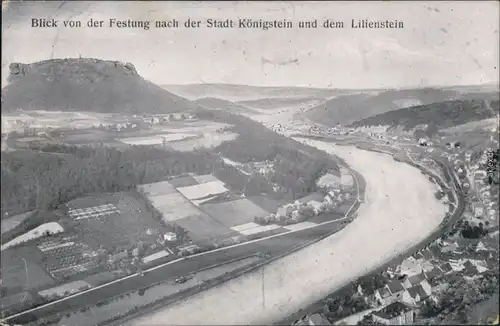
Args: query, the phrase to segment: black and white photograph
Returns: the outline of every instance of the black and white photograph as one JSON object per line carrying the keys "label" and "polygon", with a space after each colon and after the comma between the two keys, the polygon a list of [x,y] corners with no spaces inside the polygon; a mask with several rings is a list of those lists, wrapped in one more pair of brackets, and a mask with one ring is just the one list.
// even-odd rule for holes
{"label": "black and white photograph", "polygon": [[297,325],[499,325],[499,115],[499,31],[500,1],[8,1],[2,0],[2,16],[0,325],[55,326]]}

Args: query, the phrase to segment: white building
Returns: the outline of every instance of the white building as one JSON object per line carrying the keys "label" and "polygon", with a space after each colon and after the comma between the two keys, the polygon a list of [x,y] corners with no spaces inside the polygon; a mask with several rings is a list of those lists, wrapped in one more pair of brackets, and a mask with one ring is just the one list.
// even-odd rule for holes
{"label": "white building", "polygon": [[173,232],[168,232],[164,234],[164,239],[167,241],[173,241],[177,240],[177,235]]}

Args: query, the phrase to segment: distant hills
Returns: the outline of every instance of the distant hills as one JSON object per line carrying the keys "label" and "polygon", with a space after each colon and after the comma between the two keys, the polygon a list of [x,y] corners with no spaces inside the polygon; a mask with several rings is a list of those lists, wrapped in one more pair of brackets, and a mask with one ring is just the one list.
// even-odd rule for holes
{"label": "distant hills", "polygon": [[206,97],[207,98],[202,98],[192,101],[196,104],[204,108],[212,110],[221,110],[236,114],[240,114],[257,113],[253,110],[245,107],[230,101],[218,98]]}
{"label": "distant hills", "polygon": [[305,113],[305,117],[315,122],[326,125],[349,124],[359,120],[390,111],[412,106],[430,104],[454,99],[460,94],[453,90],[446,90],[435,88],[425,88],[423,89],[394,90],[366,93],[339,96],[330,100],[311,109]]}
{"label": "distant hills", "polygon": [[337,95],[350,93],[353,91],[347,90],[299,87],[264,87],[243,85],[207,83],[209,84],[166,85],[162,85],[163,88],[173,93],[191,100],[208,97],[217,98],[233,101],[244,101],[273,98],[304,98],[311,97],[330,98]]}
{"label": "distant hills", "polygon": [[109,61],[87,58],[72,59],[54,59],[29,64],[13,63],[10,66],[9,84],[2,89],[2,111],[20,109],[29,110],[85,111],[109,113],[139,113],[143,112],[160,113],[168,113],[195,109],[197,104],[173,94],[141,77],[132,64],[113,61]]}
{"label": "distant hills", "polygon": [[251,100],[241,101],[235,102],[249,108],[265,110],[279,109],[290,108],[309,108],[324,102],[328,99],[324,98],[318,97],[312,96],[314,97],[295,97],[289,98],[285,97],[267,98]]}
{"label": "distant hills", "polygon": [[492,99],[481,100],[473,99],[471,100],[459,100],[447,101],[425,105],[420,105],[379,114],[365,119],[362,119],[351,124],[352,127],[384,126],[395,127],[401,127],[405,130],[409,130],[422,125],[426,125],[431,134],[440,130],[457,126],[472,122],[496,117],[499,113],[499,99],[490,100]]}

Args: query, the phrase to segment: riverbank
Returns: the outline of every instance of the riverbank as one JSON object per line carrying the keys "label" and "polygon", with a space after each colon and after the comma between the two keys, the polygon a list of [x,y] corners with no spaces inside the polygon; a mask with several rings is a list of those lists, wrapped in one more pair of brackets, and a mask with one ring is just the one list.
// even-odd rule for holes
{"label": "riverbank", "polygon": [[[443,219],[442,223],[425,239],[421,242],[395,258],[369,273],[365,276],[375,275],[385,270],[390,266],[398,265],[405,259],[423,249],[440,237],[443,232],[448,232],[452,225],[459,219],[463,212],[465,207],[465,199],[458,182],[454,176],[452,171],[443,163],[438,161],[437,162],[444,171],[444,177],[446,184],[442,181],[440,177],[435,176],[433,172],[407,159],[396,155],[392,158],[396,161],[411,165],[421,170],[426,175],[434,178],[434,180],[442,189],[453,188],[456,193],[457,205],[453,213],[447,218]],[[307,315],[315,313],[324,306],[324,298],[321,299],[281,320],[275,325],[289,325]],[[338,293],[345,291],[350,284],[348,283],[336,291],[332,292],[329,296],[334,296]],[[381,153],[382,152],[374,148],[370,151]],[[314,137],[315,141],[320,137]],[[392,156],[397,153],[391,153]],[[364,150],[364,148],[359,148]]]}

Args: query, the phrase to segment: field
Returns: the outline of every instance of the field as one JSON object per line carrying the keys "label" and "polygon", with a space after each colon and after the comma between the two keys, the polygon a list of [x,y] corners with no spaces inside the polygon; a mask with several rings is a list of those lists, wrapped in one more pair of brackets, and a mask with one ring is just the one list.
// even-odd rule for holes
{"label": "field", "polygon": [[184,152],[185,151],[192,151],[198,148],[212,148],[218,146],[224,142],[234,140],[239,135],[231,132],[226,132],[222,133],[218,132],[216,133],[212,133],[204,134],[197,138],[192,139],[188,139],[176,142],[169,144],[169,147],[175,150]]}
{"label": "field", "polygon": [[[255,217],[265,217],[272,209],[274,213],[282,203],[275,201],[264,196],[258,196],[250,198],[243,198],[231,199],[235,197],[227,187],[227,186],[213,175],[196,175],[180,177],[167,181],[138,186],[139,191],[144,194],[156,209],[160,212],[165,223],[174,223],[187,230],[190,239],[199,244],[205,244],[222,241],[238,235],[253,235],[267,232],[276,229],[287,230],[276,225],[263,227],[258,225],[253,226],[252,230],[239,231],[238,227],[253,222]],[[222,194],[227,195],[223,200],[217,197]],[[215,199],[221,202],[209,203]]]}
{"label": "field", "polygon": [[44,270],[39,263],[43,255],[38,251],[36,247],[27,247],[20,249],[12,249],[2,252],[1,262],[2,270],[2,287],[8,291],[15,293],[19,292],[21,290],[29,290],[52,285],[54,281]]}
{"label": "field", "polygon": [[151,213],[147,212],[140,201],[131,194],[127,193],[115,193],[111,194],[100,194],[99,196],[83,197],[68,203],[69,210],[68,214],[76,223],[75,227],[77,234],[81,236],[83,241],[88,244],[97,249],[102,247],[112,250],[122,246],[128,246],[142,240],[146,243],[155,243],[159,233],[164,229],[159,221],[153,219]]}
{"label": "field", "polygon": [[123,143],[131,145],[157,145],[162,144],[165,142],[170,142],[182,140],[186,138],[191,138],[197,136],[194,134],[180,133],[173,133],[169,134],[157,134],[153,136],[145,137],[134,137],[118,139]]}
{"label": "field", "polygon": [[1,222],[1,234],[3,234],[15,228],[22,222],[31,216],[33,212],[31,211],[25,213],[13,216],[9,218],[3,219]]}
{"label": "field", "polygon": [[16,294],[8,296],[4,296],[0,298],[0,300],[1,312],[8,311],[11,307],[15,306],[31,301],[32,297],[30,293],[28,292],[21,292]]}
{"label": "field", "polygon": [[2,251],[10,247],[26,242],[30,240],[36,239],[47,235],[47,233],[54,234],[60,233],[64,231],[64,228],[59,224],[55,222],[49,222],[51,223],[46,223],[39,226],[21,235],[1,246]]}
{"label": "field", "polygon": [[2,131],[4,132],[8,132],[12,130],[22,130],[23,126],[33,127],[37,127],[68,128],[76,128],[81,129],[90,128],[94,126],[105,125],[111,124],[114,120],[112,115],[92,112],[73,112],[51,111],[43,111],[31,111],[18,114],[2,114],[2,120],[6,119],[3,125],[8,131]]}
{"label": "field", "polygon": [[223,182],[219,181],[211,181],[213,182],[208,182],[191,186],[177,188],[178,191],[188,199],[191,200],[196,199],[200,199],[206,197],[224,193],[228,191]]}
{"label": "field", "polygon": [[278,208],[286,204],[286,201],[278,201],[268,197],[269,196],[260,195],[262,196],[254,196],[247,198],[252,202],[260,207],[265,210],[273,213],[277,212]]}
{"label": "field", "polygon": [[269,214],[269,213],[249,200],[244,198],[233,201],[215,204],[206,204],[201,206],[201,209],[225,226],[230,227],[241,225],[246,223],[253,222],[255,217],[263,217]]}
{"label": "field", "polygon": [[[198,244],[218,243],[237,236],[261,237],[311,227],[320,223],[336,220],[343,217],[352,203],[345,204],[338,208],[334,212],[313,217],[309,221],[293,225],[282,226],[273,224],[263,226],[254,223],[255,217],[264,217],[277,211],[286,201],[278,201],[262,195],[243,198],[232,193],[227,186],[213,175],[192,175],[175,178],[171,180],[145,185],[138,186],[140,192],[146,195],[148,199],[162,215],[165,224],[174,223],[186,229],[191,240]],[[318,200],[322,201],[324,196],[320,193],[314,193],[301,199],[300,201]]]}
{"label": "field", "polygon": [[203,120],[197,120],[195,121],[172,121],[162,125],[156,125],[147,131],[147,135],[144,135],[145,131],[139,132],[143,135],[132,135],[135,133],[127,133],[127,137],[118,139],[120,142],[132,145],[161,145],[174,150],[181,151],[191,151],[197,148],[210,148],[218,146],[223,142],[232,140],[236,138],[238,134],[223,130],[232,126],[231,125]]}
{"label": "field", "polygon": [[91,252],[88,245],[80,242],[70,241],[63,239],[59,240],[49,241],[43,243],[38,246],[38,249],[44,254],[45,260],[44,265],[46,270],[56,279],[62,278],[67,275],[73,275],[87,270],[93,267],[97,262],[91,257],[84,254],[87,252]]}
{"label": "field", "polygon": [[[31,134],[16,139],[16,146],[24,147],[33,142],[60,142],[72,145],[91,145],[100,143],[115,147],[120,147],[130,145],[146,145],[165,146],[171,149],[181,151],[192,151],[197,148],[211,148],[236,138],[238,134],[226,131],[231,125],[212,121],[191,119],[164,121],[160,123],[159,119],[171,119],[170,115],[139,116],[87,112],[64,112],[32,111],[27,113],[2,115],[3,132],[17,131],[22,133],[27,127],[34,130],[51,128],[62,131],[56,135],[51,134],[50,139],[46,137],[38,137]],[[151,124],[155,118],[156,122]]]}
{"label": "field", "polygon": [[168,224],[169,223],[184,218],[200,214],[200,212],[195,206],[195,205],[185,198],[182,194],[178,193],[173,193],[171,194],[152,196],[148,198],[155,207],[162,215],[163,221]]}
{"label": "field", "polygon": [[498,117],[495,118],[485,119],[482,120],[469,122],[464,124],[444,129],[440,131],[450,134],[459,134],[465,132],[473,132],[478,130],[491,131],[497,131],[499,127],[498,124]]}

